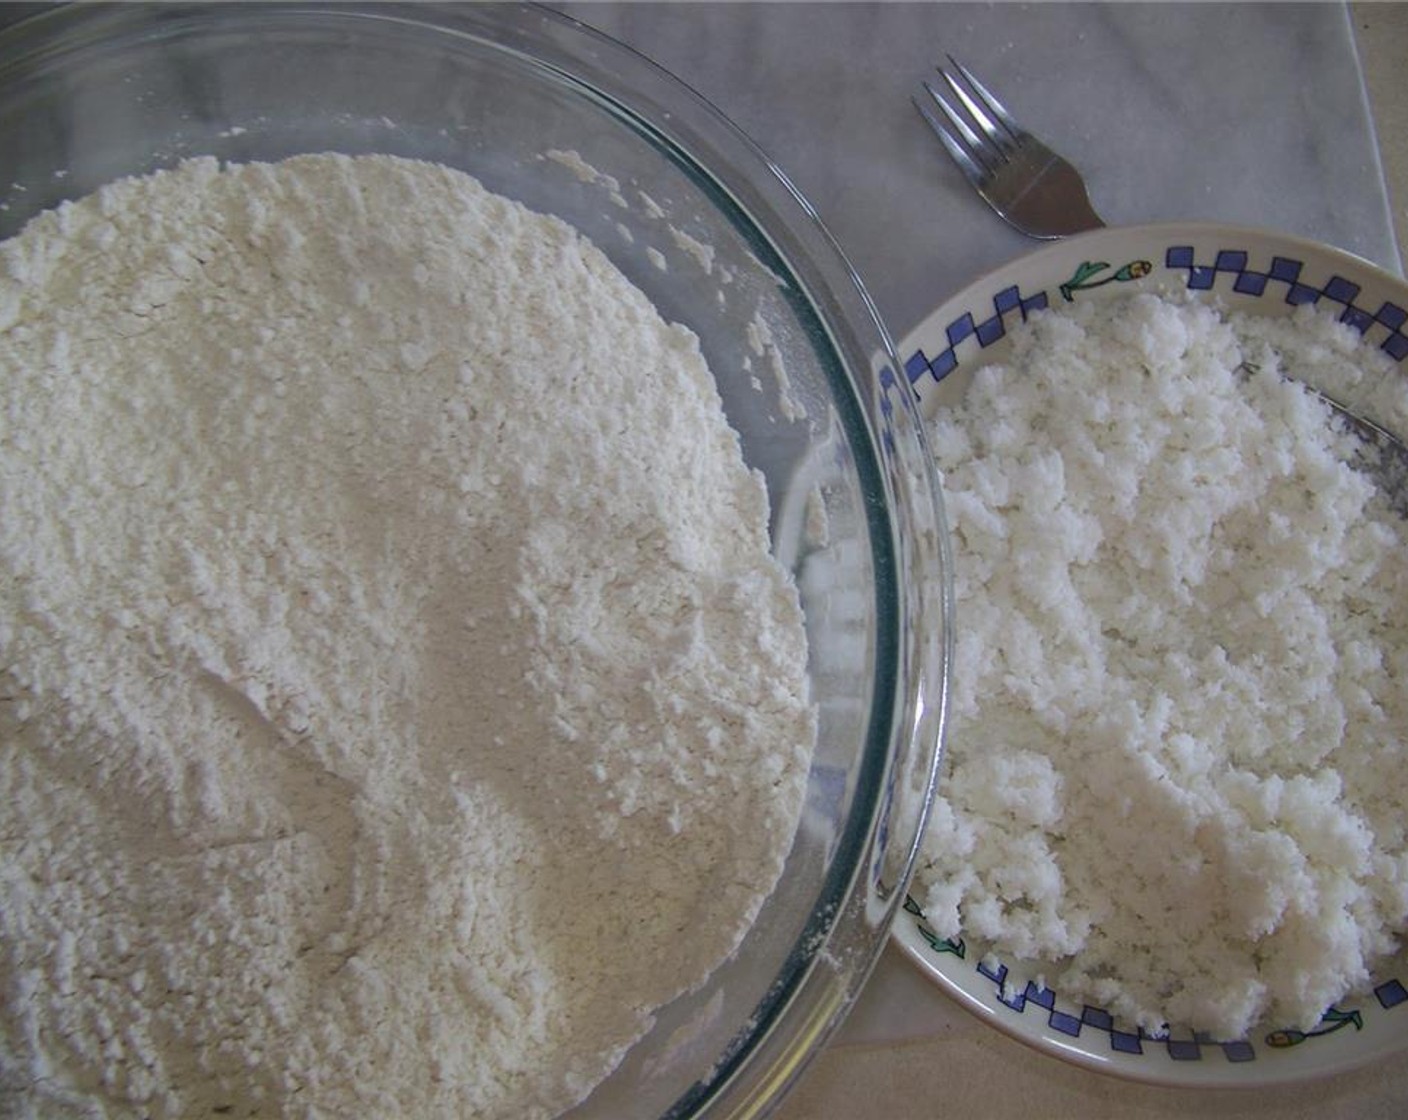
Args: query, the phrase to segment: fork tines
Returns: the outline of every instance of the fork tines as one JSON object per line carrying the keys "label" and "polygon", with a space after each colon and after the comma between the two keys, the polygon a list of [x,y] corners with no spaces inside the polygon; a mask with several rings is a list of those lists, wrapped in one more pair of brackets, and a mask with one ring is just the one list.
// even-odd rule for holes
{"label": "fork tines", "polygon": [[994,171],[998,164],[1011,156],[1026,134],[999,100],[965,67],[949,54],[948,61],[959,77],[941,66],[937,70],[967,114],[967,119],[929,82],[922,83],[924,89],[943,114],[954,132],[943,124],[920,98],[914,98],[914,103],[954,159],[969,177],[976,182]]}
{"label": "fork tines", "polygon": [[947,86],[947,95],[928,82],[914,102],[974,190],[1003,219],[1027,236],[1048,240],[1063,237],[1104,225],[1091,205],[1087,188],[1077,168],[1015,122],[1009,111],[964,67],[949,55],[951,69],[938,68]]}

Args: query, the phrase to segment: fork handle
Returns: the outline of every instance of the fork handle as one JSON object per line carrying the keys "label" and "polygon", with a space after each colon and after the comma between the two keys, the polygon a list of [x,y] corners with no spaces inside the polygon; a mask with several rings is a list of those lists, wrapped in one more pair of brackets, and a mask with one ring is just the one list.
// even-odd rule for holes
{"label": "fork handle", "polygon": [[[1065,160],[1053,159],[1037,176],[1022,202],[1023,222],[1020,226],[1009,218],[1009,223],[1030,236],[1045,240],[1054,240],[1106,226],[1094,209],[1082,177]],[[1037,228],[1041,229],[1040,234],[1032,231]]]}

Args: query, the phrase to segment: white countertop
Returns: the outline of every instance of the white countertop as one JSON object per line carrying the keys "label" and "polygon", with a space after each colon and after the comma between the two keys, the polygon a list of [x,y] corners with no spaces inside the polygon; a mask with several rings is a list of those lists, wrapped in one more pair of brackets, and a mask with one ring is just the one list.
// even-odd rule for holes
{"label": "white countertop", "polygon": [[[1005,226],[968,188],[908,101],[946,52],[975,69],[1023,122],[1083,169],[1096,207],[1110,225],[1194,219],[1269,227],[1337,245],[1402,273],[1385,168],[1402,206],[1408,203],[1403,141],[1392,125],[1381,147],[1373,122],[1403,122],[1408,90],[1400,71],[1408,46],[1408,7],[1399,5],[1273,4],[741,4],[566,3],[554,5],[639,49],[709,98],[769,154],[809,199],[859,270],[894,336],[901,337],[933,307],[979,274],[1037,246]],[[1399,1120],[1408,1115],[1408,1063],[1385,1061],[1316,1085],[1255,1092],[1185,1091],[1139,1086],[1095,1075],[1035,1052],[982,1024],[931,987],[891,948],[846,1024],[779,1111],[780,1120],[970,1117],[1210,1117]],[[1369,108],[1364,78],[1387,101]]]}

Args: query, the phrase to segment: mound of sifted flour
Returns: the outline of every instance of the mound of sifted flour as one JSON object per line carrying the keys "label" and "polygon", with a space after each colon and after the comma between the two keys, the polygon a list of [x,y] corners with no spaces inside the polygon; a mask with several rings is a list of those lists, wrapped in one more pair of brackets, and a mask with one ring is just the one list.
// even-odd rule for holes
{"label": "mound of sifted flour", "polygon": [[938,418],[932,431],[954,527],[959,620],[947,762],[915,892],[939,934],[979,938],[1003,956],[1041,962],[1046,982],[1067,998],[1107,1007],[1151,1030],[1167,1023],[1236,1039],[1259,1021],[1310,1029],[1333,1002],[1362,985],[1408,924],[1408,806],[1400,779],[1408,765],[1408,534],[1371,479],[1353,467],[1358,440],[1338,427],[1326,402],[1295,382],[1349,386],[1402,377],[1359,347],[1359,336],[1311,311],[1275,323],[1147,295],[1044,314],[1014,333],[1011,357],[977,372],[959,408]]}
{"label": "mound of sifted flour", "polygon": [[201,158],[46,213],[0,249],[0,806],[0,1110],[17,1116],[546,1117],[573,1105],[611,1070],[660,1004],[699,981],[736,947],[779,873],[799,817],[814,729],[797,592],[769,552],[766,492],[744,463],[693,335],[670,324],[581,236],[442,167],[390,158],[320,155],[226,168]]}

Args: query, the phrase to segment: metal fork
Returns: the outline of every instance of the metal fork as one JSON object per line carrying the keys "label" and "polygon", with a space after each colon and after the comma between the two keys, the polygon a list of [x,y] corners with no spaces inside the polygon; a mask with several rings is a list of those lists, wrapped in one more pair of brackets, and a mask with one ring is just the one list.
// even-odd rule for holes
{"label": "metal fork", "polygon": [[[929,82],[922,83],[928,98],[914,97],[914,103],[980,196],[1009,224],[1034,239],[1055,239],[1105,225],[1092,206],[1083,178],[1072,165],[1019,125],[1001,103],[970,72],[950,55],[947,59],[958,76],[939,66],[938,71],[967,115],[957,109]],[[935,103],[950,127],[945,127],[925,102]]]}

